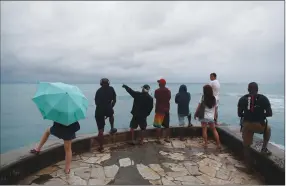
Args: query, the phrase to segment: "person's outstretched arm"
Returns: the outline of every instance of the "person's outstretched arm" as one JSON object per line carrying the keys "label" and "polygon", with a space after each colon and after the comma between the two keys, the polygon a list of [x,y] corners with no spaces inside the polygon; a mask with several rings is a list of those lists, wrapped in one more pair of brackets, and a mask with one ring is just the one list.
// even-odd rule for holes
{"label": "person's outstretched arm", "polygon": [[134,98],[136,96],[137,92],[133,90],[129,87],[126,85],[124,83],[122,87],[125,88],[126,91]]}

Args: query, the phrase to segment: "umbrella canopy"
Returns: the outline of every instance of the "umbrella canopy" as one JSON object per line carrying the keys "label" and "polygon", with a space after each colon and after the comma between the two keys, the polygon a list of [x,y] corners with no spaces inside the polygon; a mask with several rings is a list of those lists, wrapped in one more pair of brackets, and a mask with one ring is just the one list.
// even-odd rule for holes
{"label": "umbrella canopy", "polygon": [[56,83],[40,82],[36,93],[32,100],[34,101],[41,113],[44,119],[51,120],[62,124],[67,126],[81,119],[85,119],[88,106],[88,101],[79,88],[75,86],[62,83],[58,82]]}

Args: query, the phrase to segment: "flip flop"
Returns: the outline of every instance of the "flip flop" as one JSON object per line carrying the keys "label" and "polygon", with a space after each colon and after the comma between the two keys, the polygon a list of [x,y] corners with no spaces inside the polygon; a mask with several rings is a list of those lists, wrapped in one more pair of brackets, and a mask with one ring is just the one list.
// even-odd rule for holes
{"label": "flip flop", "polygon": [[35,149],[30,150],[30,153],[38,155],[40,152],[41,151],[39,151],[34,148]]}

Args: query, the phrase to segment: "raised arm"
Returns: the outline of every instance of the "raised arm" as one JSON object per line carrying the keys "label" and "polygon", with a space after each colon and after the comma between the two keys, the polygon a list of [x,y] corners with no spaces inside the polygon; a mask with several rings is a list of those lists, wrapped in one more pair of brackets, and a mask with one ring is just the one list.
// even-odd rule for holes
{"label": "raised arm", "polygon": [[126,91],[134,98],[137,94],[137,92],[133,90],[129,87],[126,85],[121,86],[124,88],[125,88]]}

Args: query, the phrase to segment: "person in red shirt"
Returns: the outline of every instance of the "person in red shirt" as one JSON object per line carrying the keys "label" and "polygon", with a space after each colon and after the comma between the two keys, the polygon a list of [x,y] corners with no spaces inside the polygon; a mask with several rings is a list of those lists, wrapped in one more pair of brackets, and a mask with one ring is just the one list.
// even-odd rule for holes
{"label": "person in red shirt", "polygon": [[170,105],[171,93],[169,89],[167,88],[166,87],[166,81],[165,79],[161,79],[157,81],[159,84],[159,88],[155,90],[155,94],[154,96],[156,100],[155,113],[154,121],[153,125],[156,129],[157,127],[157,143],[161,143],[160,139],[161,135],[161,128],[164,127],[166,132],[165,139],[164,141],[169,143],[170,142],[169,137],[169,129],[170,115],[169,117]]}

